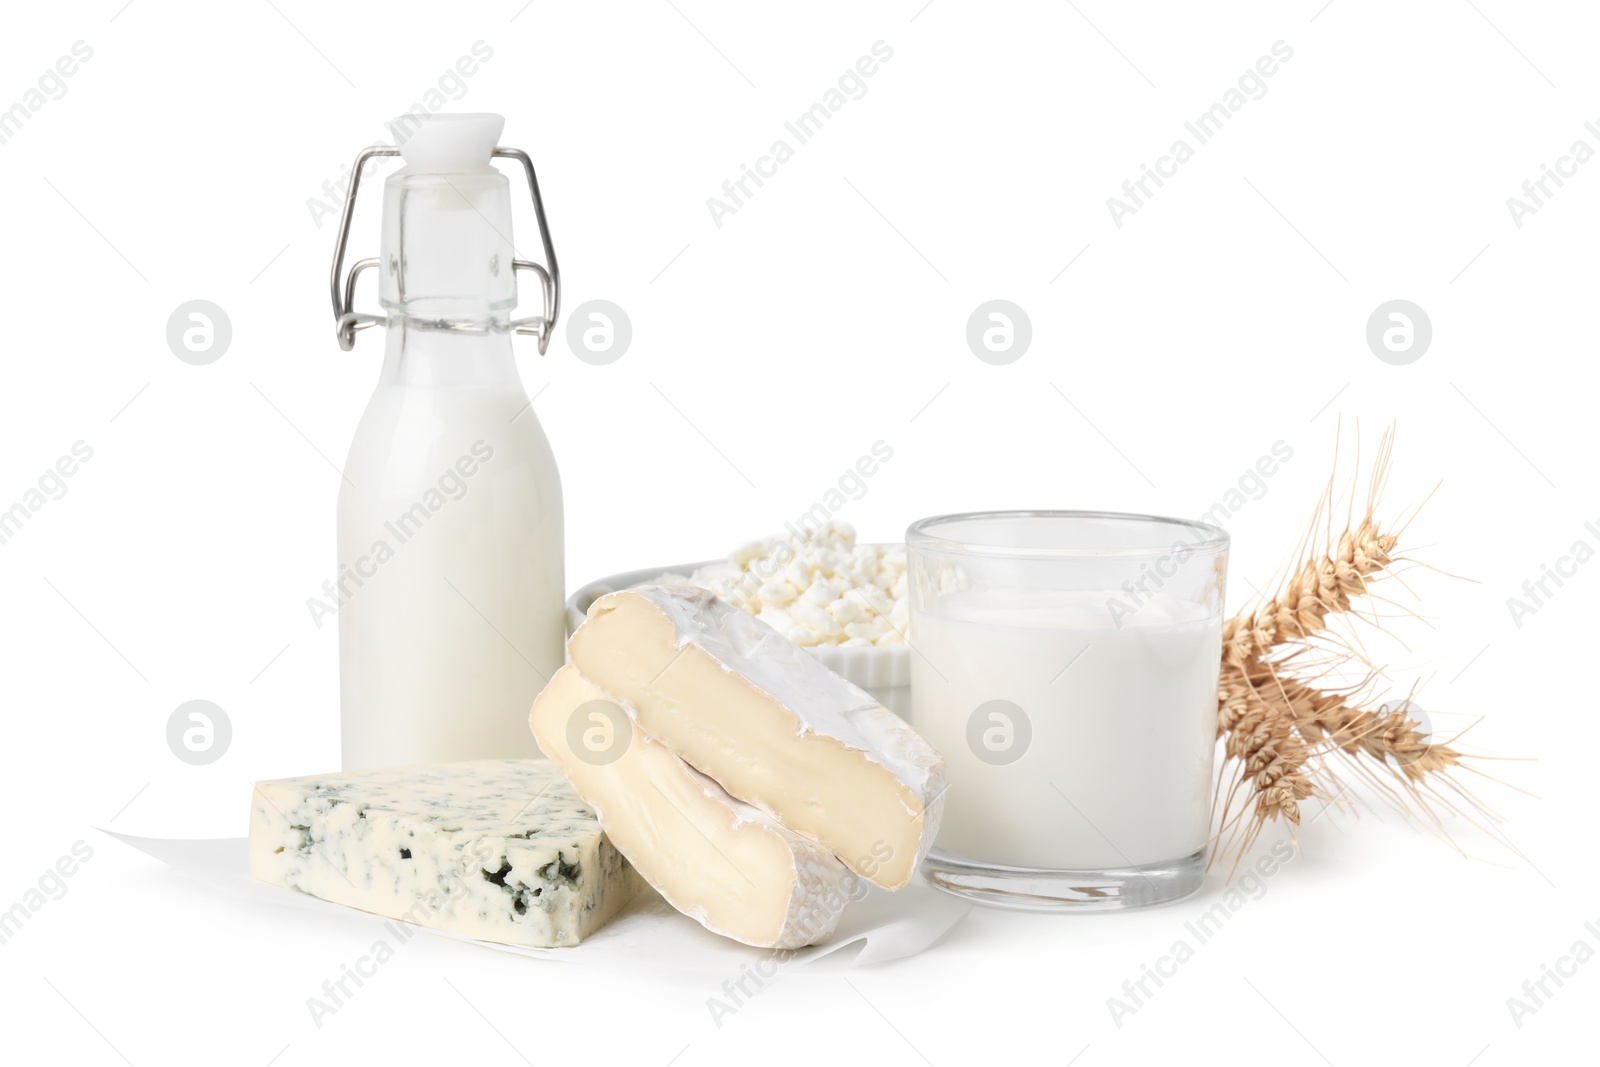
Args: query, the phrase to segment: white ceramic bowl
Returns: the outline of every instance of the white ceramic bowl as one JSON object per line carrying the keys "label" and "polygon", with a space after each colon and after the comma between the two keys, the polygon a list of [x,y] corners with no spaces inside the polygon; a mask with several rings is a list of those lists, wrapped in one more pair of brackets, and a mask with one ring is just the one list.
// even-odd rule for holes
{"label": "white ceramic bowl", "polygon": [[[824,665],[865,690],[881,703],[903,717],[909,712],[911,650],[907,645],[842,647],[825,645],[806,648]],[[701,568],[727,562],[720,560],[644,569],[615,574],[589,583],[580,588],[566,601],[568,636],[585,620],[590,605],[601,596],[622,589],[653,583],[665,574],[688,575]]]}

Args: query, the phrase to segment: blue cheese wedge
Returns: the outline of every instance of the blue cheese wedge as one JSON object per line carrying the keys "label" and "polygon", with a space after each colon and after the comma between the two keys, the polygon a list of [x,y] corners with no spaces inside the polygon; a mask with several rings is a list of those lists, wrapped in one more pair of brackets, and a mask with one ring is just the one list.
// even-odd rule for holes
{"label": "blue cheese wedge", "polygon": [[772,815],[786,827],[822,844],[860,876],[891,890],[905,886],[935,838],[943,806],[946,767],[941,756],[904,721],[764,623],[700,588],[665,584],[616,592],[596,600],[567,645],[574,668],[627,707],[644,733],[717,782],[729,794]]}
{"label": "blue cheese wedge", "polygon": [[554,947],[575,945],[602,927],[634,897],[644,882],[602,831],[595,814],[550,761],[507,759],[373,770],[259,782],[253,794],[249,846],[253,877],[360,910],[461,936],[521,946]]}
{"label": "blue cheese wedge", "polygon": [[529,722],[538,741],[597,812],[610,837],[641,874],[671,904],[712,931],[753,946],[792,949],[826,940],[834,931],[846,904],[865,887],[824,847],[789,830],[771,816],[728,795],[717,783],[693,769],[665,746],[646,736],[614,698],[582,677],[569,664],[556,673],[534,703]]}

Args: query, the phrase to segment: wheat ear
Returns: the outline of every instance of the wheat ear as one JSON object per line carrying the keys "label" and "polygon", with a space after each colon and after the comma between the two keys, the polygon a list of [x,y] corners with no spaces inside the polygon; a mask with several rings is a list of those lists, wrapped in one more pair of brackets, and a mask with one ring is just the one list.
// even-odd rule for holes
{"label": "wheat ear", "polygon": [[1442,826],[1435,805],[1464,815],[1497,818],[1451,776],[1466,757],[1450,744],[1429,740],[1418,721],[1402,710],[1363,706],[1374,699],[1366,684],[1344,689],[1322,689],[1312,683],[1336,666],[1353,660],[1378,673],[1367,654],[1344,639],[1329,648],[1328,633],[1332,619],[1342,616],[1381,630],[1378,618],[1358,611],[1363,601],[1375,599],[1371,585],[1396,573],[1400,533],[1382,529],[1375,515],[1390,468],[1394,438],[1393,428],[1382,434],[1361,516],[1350,515],[1336,537],[1331,529],[1334,483],[1331,476],[1308,531],[1326,522],[1326,550],[1309,551],[1311,532],[1301,545],[1301,557],[1274,594],[1257,607],[1236,614],[1224,627],[1217,730],[1234,777],[1219,805],[1220,837],[1231,834],[1227,849],[1243,853],[1271,821],[1300,825],[1300,801],[1316,795],[1328,803],[1345,791],[1330,761],[1338,758],[1402,807],[1417,811],[1436,827]]}

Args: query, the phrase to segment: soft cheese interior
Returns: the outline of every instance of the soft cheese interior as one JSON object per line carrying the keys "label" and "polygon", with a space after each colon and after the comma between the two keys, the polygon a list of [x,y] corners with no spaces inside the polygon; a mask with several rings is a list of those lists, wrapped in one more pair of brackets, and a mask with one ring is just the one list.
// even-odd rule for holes
{"label": "soft cheese interior", "polygon": [[768,815],[729,796],[717,783],[694,770],[665,746],[647,737],[611,696],[566,665],[553,678],[534,703],[529,722],[538,741],[599,815],[612,842],[669,902],[713,931],[759,947],[796,948],[826,939],[834,930],[857,880],[828,850],[788,830]]}
{"label": "soft cheese interior", "polygon": [[935,751],[905,722],[766,625],[702,589],[686,586],[653,586],[613,593],[595,602],[586,621],[569,640],[569,655],[580,673],[620,699],[644,730],[738,798],[775,815],[783,824],[823,844],[860,875],[891,889],[906,885],[935,836],[942,803],[945,764]]}
{"label": "soft cheese interior", "polygon": [[352,772],[257,783],[252,800],[249,846],[252,875],[256,878],[354,908],[456,934],[510,944],[542,947],[573,946],[608,922],[642,887],[642,880],[602,832],[598,819],[550,761],[510,759]]}

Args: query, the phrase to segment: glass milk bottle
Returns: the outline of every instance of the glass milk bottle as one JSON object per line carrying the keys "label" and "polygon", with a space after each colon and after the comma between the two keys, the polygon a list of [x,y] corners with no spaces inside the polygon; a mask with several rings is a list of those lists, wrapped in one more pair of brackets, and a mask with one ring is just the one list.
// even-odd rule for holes
{"label": "glass milk bottle", "polygon": [[[398,148],[367,148],[354,166],[334,263],[333,297],[341,347],[351,348],[356,331],[377,323],[385,326],[385,355],[378,385],[360,421],[346,461],[338,504],[342,750],[345,769],[539,754],[527,724],[528,707],[565,656],[562,497],[555,459],[514,365],[512,333],[534,333],[543,353],[557,314],[557,269],[531,163],[523,152],[496,147],[504,120],[494,115],[436,115]],[[402,155],[405,166],[384,182],[381,257],[354,264],[341,289],[344,251],[362,168],[372,155]],[[532,189],[548,270],[516,258],[511,237],[510,183],[490,162],[495,155],[521,160]],[[540,275],[546,311],[540,319],[511,320],[518,268]],[[356,280],[367,267],[377,268],[383,317],[351,311]]]}

